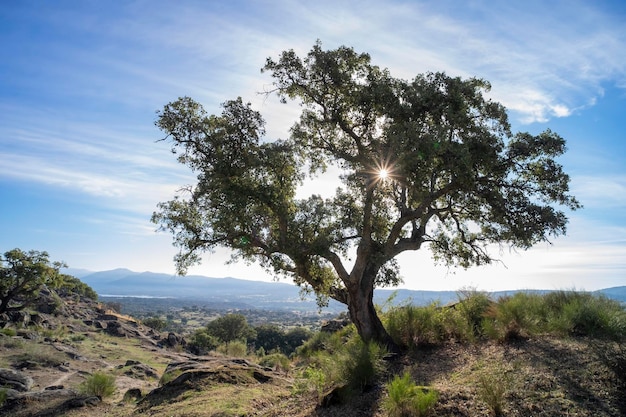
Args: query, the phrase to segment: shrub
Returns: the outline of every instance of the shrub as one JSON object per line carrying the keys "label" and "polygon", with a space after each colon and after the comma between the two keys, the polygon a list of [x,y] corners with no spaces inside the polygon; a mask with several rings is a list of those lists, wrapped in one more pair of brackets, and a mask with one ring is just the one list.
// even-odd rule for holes
{"label": "shrub", "polygon": [[620,303],[603,296],[597,296],[591,293],[571,291],[559,291],[547,294],[544,298],[549,320],[547,324],[548,329],[554,332],[566,335],[579,335],[592,336],[619,340],[626,337],[626,311]]}
{"label": "shrub", "polygon": [[235,357],[242,357],[246,356],[247,352],[247,346],[244,342],[235,340],[230,342],[219,345],[216,350],[220,353],[228,356]]}
{"label": "shrub", "polygon": [[284,351],[285,341],[285,332],[276,325],[268,324],[255,327],[256,335],[255,345],[257,349],[263,348],[265,352],[276,351]]}
{"label": "shrub", "polygon": [[15,329],[9,328],[2,328],[4,329],[0,329],[0,334],[11,337],[16,336],[17,333]]}
{"label": "shrub", "polygon": [[512,296],[502,297],[495,303],[490,306],[485,315],[487,319],[482,322],[483,331],[490,337],[502,341],[512,340],[526,337],[530,335],[535,334],[541,329],[541,322],[545,316],[541,295],[518,292]]}
{"label": "shrub", "polygon": [[375,343],[365,344],[353,330],[353,325],[335,333],[319,333],[315,335],[298,350],[300,357],[307,365],[301,380],[297,385],[297,391],[305,390],[318,393],[318,400],[322,400],[322,395],[335,389],[341,402],[356,393],[360,393],[365,388],[371,384],[384,368],[383,358],[387,351]]}
{"label": "shrub", "polygon": [[290,362],[289,358],[285,355],[281,353],[273,353],[268,355],[264,355],[259,362],[259,365],[266,367],[270,367],[279,370],[289,370],[290,366]]}
{"label": "shrub", "polygon": [[312,333],[309,329],[302,327],[296,327],[289,330],[285,333],[285,344],[283,349],[283,353],[289,355],[296,351],[296,349],[312,337]]}
{"label": "shrub", "polygon": [[331,333],[329,332],[317,332],[304,343],[296,349],[296,355],[306,359],[306,358],[315,357],[320,352],[324,352],[331,354],[342,351],[347,340],[353,338],[356,334],[356,329],[353,325],[349,325],[339,331]]}
{"label": "shrub", "polygon": [[402,377],[397,376],[385,386],[389,395],[383,401],[382,405],[390,417],[414,417],[427,416],[432,410],[437,400],[438,394],[434,389],[417,386],[411,379],[409,373],[405,373]]}
{"label": "shrub", "polygon": [[499,340],[506,340],[533,335],[543,332],[566,336],[575,336],[580,335],[619,340],[626,338],[626,310],[619,302],[589,293],[574,291],[556,291],[542,295],[525,293],[521,292],[509,297],[504,297],[490,307],[482,324],[483,332],[490,337]]}
{"label": "shrub", "polygon": [[395,342],[399,345],[410,349],[426,345],[436,345],[452,338],[467,340],[467,335],[471,333],[471,329],[458,311],[452,308],[442,307],[437,303],[433,303],[427,306],[421,307],[408,305],[391,309],[383,317],[387,331]]}
{"label": "shrub", "polygon": [[71,275],[61,274],[59,281],[56,286],[56,289],[59,294],[65,296],[72,294],[74,294],[93,300],[97,300],[98,296],[96,292],[88,285],[84,283],[77,278]]}
{"label": "shrub", "polygon": [[318,403],[321,402],[324,393],[327,387],[327,376],[325,371],[313,365],[308,365],[302,373],[300,378],[296,380],[293,390],[295,395],[307,392],[311,392],[316,395]]}
{"label": "shrub", "polygon": [[158,317],[151,317],[143,320],[143,324],[155,330],[160,332],[161,331],[167,326],[167,322]]}
{"label": "shrub", "polygon": [[87,336],[83,334],[72,334],[69,338],[70,341],[75,342],[81,342],[85,340],[86,340]]}
{"label": "shrub", "polygon": [[424,344],[439,342],[440,327],[436,323],[435,317],[438,304],[432,304],[426,307],[404,306],[392,309],[386,313],[383,319],[386,323],[386,327],[388,332],[395,342],[401,346],[412,348]]}
{"label": "shrub", "polygon": [[497,370],[492,372],[484,372],[479,375],[477,383],[477,394],[480,399],[487,404],[494,416],[501,416],[503,412],[505,403],[505,397],[509,389],[510,381],[506,375],[501,370]]}
{"label": "shrub", "polygon": [[102,372],[95,372],[87,378],[85,382],[81,385],[80,390],[84,394],[96,396],[102,399],[103,398],[111,396],[115,391],[116,387],[115,382],[115,377],[112,375],[106,374]]}
{"label": "shrub", "polygon": [[456,306],[459,313],[465,322],[469,327],[469,333],[465,333],[465,337],[472,340],[483,335],[483,330],[482,325],[486,312],[493,303],[493,302],[487,293],[478,291],[474,289],[463,289],[458,292],[459,297],[459,301]]}
{"label": "shrub", "polygon": [[383,359],[387,352],[383,347],[373,342],[365,343],[359,338],[353,338],[351,342],[347,345],[341,361],[342,375],[343,382],[349,391],[359,393],[373,382],[376,376],[378,376],[384,369]]}
{"label": "shrub", "polygon": [[209,334],[205,328],[199,329],[194,332],[191,337],[188,345],[188,349],[193,353],[198,355],[202,355],[206,354],[210,351],[216,349],[219,344],[219,340],[215,337]]}

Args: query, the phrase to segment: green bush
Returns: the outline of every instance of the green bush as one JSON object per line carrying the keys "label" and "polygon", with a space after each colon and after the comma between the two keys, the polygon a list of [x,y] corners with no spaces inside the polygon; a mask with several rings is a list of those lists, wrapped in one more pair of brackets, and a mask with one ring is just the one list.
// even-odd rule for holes
{"label": "green bush", "polygon": [[285,332],[281,328],[276,325],[270,324],[264,324],[255,328],[256,333],[255,346],[258,349],[263,348],[264,352],[279,351],[284,351],[285,343]]}
{"label": "green bush", "polygon": [[327,387],[327,380],[328,380],[326,371],[313,365],[309,365],[304,370],[294,385],[293,392],[297,395],[310,392],[316,395],[318,403],[320,403],[323,397],[323,395]]}
{"label": "green bush", "polygon": [[370,386],[375,379],[384,369],[384,365],[383,358],[387,353],[386,349],[373,342],[365,343],[359,338],[355,337],[346,346],[344,353],[340,356],[339,364],[342,371],[341,382],[346,386],[350,393],[358,393],[362,392],[364,388]]}
{"label": "green bush", "polygon": [[542,328],[541,323],[545,316],[544,308],[541,295],[533,294],[523,292],[519,292],[511,296],[501,297],[498,302],[491,305],[485,315],[486,317],[482,324],[483,332],[491,338],[503,341],[513,340],[526,337],[537,333]]}
{"label": "green bush", "polygon": [[296,386],[296,391],[316,392],[320,401],[323,395],[336,388],[341,402],[354,394],[362,392],[364,388],[371,385],[384,369],[385,365],[383,359],[387,351],[376,343],[364,343],[355,331],[352,325],[334,333],[320,332],[314,335],[302,346],[297,351],[297,357],[300,362],[299,366],[306,368]]}
{"label": "green bush", "polygon": [[15,329],[9,328],[2,328],[4,329],[0,329],[0,334],[7,336],[12,337],[16,336],[17,333]]}
{"label": "green bush", "polygon": [[213,350],[217,348],[219,344],[219,340],[215,337],[209,334],[205,328],[203,328],[195,331],[190,338],[188,345],[188,349],[193,353],[199,355],[204,355]]}
{"label": "green bush", "polygon": [[65,296],[72,294],[74,294],[96,301],[98,298],[98,294],[88,285],[84,283],[77,278],[71,275],[61,274],[59,277],[58,283],[56,283],[55,287],[58,293]]}
{"label": "green bush", "polygon": [[626,338],[626,311],[620,303],[604,296],[598,296],[590,293],[571,291],[559,291],[548,294],[544,297],[548,320],[546,326],[549,331],[564,335],[581,335],[620,340]]}
{"label": "green bush", "polygon": [[443,327],[438,314],[439,304],[435,303],[425,307],[405,306],[394,308],[387,312],[383,318],[388,332],[394,341],[399,345],[408,348],[413,348],[422,345],[439,343],[443,337]]}
{"label": "green bush", "polygon": [[478,396],[489,408],[494,416],[501,416],[503,412],[505,403],[505,397],[510,388],[510,380],[506,374],[500,369],[489,372],[485,371],[478,376],[477,385],[477,392]]}
{"label": "green bush", "polygon": [[463,332],[459,328],[458,333],[464,333],[464,339],[474,340],[483,335],[483,331],[482,324],[486,313],[493,303],[493,302],[487,293],[474,290],[475,289],[464,289],[459,291],[459,301],[455,306],[465,323],[469,326],[468,331]]}
{"label": "green bush", "polygon": [[383,321],[388,332],[396,344],[406,348],[413,349],[421,346],[436,345],[449,340],[466,341],[473,340],[473,331],[470,323],[456,307],[443,307],[438,303],[433,303],[427,306],[419,307],[410,305],[393,308],[383,315]]}
{"label": "green bush", "polygon": [[218,352],[231,357],[243,357],[247,355],[247,344],[241,341],[236,340],[219,345],[216,349]]}
{"label": "green bush", "polygon": [[69,340],[73,342],[81,342],[87,339],[87,336],[84,334],[72,334],[71,336],[70,334]]}
{"label": "green bush", "polygon": [[590,336],[620,341],[626,339],[626,309],[617,301],[589,293],[573,291],[558,291],[545,294],[522,292],[500,298],[494,303],[486,293],[471,290],[464,290],[459,293],[459,301],[451,306],[440,306],[437,302],[423,307],[409,305],[392,308],[381,316],[389,334],[398,345],[410,349],[426,345],[435,345],[452,340],[459,342],[473,342],[481,337],[503,341],[519,339],[546,333],[564,336]]}
{"label": "green bush", "polygon": [[329,354],[333,354],[343,350],[346,342],[356,336],[356,329],[354,325],[349,325],[339,331],[331,333],[329,332],[317,332],[304,343],[296,349],[296,355],[304,359],[316,356],[321,352],[325,352]]}
{"label": "green bush", "polygon": [[296,327],[289,330],[285,333],[283,352],[287,355],[289,355],[296,351],[297,348],[302,345],[308,340],[312,337],[312,333],[309,329],[302,327]]}
{"label": "green bush", "polygon": [[619,340],[626,338],[626,310],[619,302],[589,293],[574,291],[556,291],[541,295],[521,292],[509,297],[503,297],[490,307],[482,324],[484,333],[494,339],[505,340],[545,333],[567,336],[589,336]]}
{"label": "green bush", "polygon": [[158,317],[150,317],[145,319],[141,322],[146,326],[151,328],[154,330],[159,332],[163,330],[167,326],[167,322],[164,320]]}
{"label": "green bush", "polygon": [[397,376],[385,386],[389,395],[382,402],[383,409],[388,413],[389,417],[414,417],[427,416],[433,409],[437,401],[438,393],[433,389],[417,386],[411,379],[409,373],[405,373],[402,377]]}
{"label": "green bush", "polygon": [[116,378],[112,375],[106,374],[102,372],[95,372],[86,379],[80,387],[80,391],[85,394],[96,396],[102,399],[103,398],[111,396],[115,391],[116,387],[115,382]]}
{"label": "green bush", "polygon": [[259,365],[276,369],[277,370],[289,370],[290,366],[290,362],[289,358],[285,355],[281,353],[273,353],[268,355],[264,355],[259,362]]}

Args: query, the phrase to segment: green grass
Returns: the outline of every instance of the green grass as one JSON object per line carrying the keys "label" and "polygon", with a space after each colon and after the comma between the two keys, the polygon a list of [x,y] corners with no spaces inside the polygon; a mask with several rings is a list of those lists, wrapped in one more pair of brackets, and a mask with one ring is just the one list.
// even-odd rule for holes
{"label": "green grass", "polygon": [[385,371],[385,363],[383,359],[387,352],[384,348],[375,343],[364,343],[358,336],[353,328],[348,328],[336,333],[319,333],[315,335],[303,346],[298,351],[298,358],[300,369],[304,368],[294,391],[301,392],[309,392],[317,394],[318,400],[321,401],[324,394],[329,392],[335,388],[339,388],[340,401],[344,402],[353,396],[359,394],[376,380]]}
{"label": "green grass", "polygon": [[227,356],[236,357],[245,357],[247,354],[247,346],[244,342],[236,340],[236,341],[227,342],[220,345],[216,348],[217,352],[221,353]]}
{"label": "green grass", "polygon": [[273,353],[264,355],[260,358],[258,362],[261,366],[273,368],[277,370],[288,371],[291,367],[291,362],[287,356],[281,353]]}
{"label": "green grass", "polygon": [[471,290],[459,292],[459,301],[451,306],[442,306],[436,303],[421,307],[408,305],[392,308],[383,314],[382,318],[387,330],[397,344],[409,349],[413,349],[429,345],[436,345],[451,341],[470,343],[483,339],[489,339],[504,342],[544,334],[551,334],[557,336],[588,336],[619,341],[626,340],[626,309],[617,301],[589,293],[573,291],[559,291],[542,294],[521,292],[493,301],[486,294]]}
{"label": "green grass", "polygon": [[389,417],[418,417],[430,415],[437,401],[438,394],[437,391],[431,388],[417,386],[412,380],[409,373],[405,372],[402,377],[396,375],[390,382],[386,384],[387,397],[382,402],[382,407],[387,413]]}
{"label": "green grass", "polygon": [[28,367],[56,367],[63,364],[67,360],[67,356],[63,353],[58,351],[51,346],[33,342],[30,343],[24,342],[23,343],[16,345],[20,347],[20,353],[11,356],[10,360],[13,365],[21,368]]}
{"label": "green grass", "polygon": [[115,376],[103,373],[104,372],[95,372],[86,379],[86,380],[79,388],[81,392],[87,395],[92,395],[100,398],[104,398],[112,396],[116,389],[115,380],[116,380]]}
{"label": "green grass", "polygon": [[479,374],[476,383],[477,396],[486,404],[494,416],[499,416],[503,415],[505,404],[505,398],[510,388],[511,383],[509,377],[500,369],[493,371],[485,371]]}

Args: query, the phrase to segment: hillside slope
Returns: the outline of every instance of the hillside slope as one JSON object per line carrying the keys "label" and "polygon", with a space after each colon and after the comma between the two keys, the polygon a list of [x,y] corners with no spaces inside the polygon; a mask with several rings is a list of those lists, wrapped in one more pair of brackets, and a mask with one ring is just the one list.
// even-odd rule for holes
{"label": "hillside slope", "polygon": [[[321,408],[317,392],[301,388],[312,381],[302,379],[302,370],[296,357],[288,367],[270,368],[257,365],[258,357],[232,358],[217,354],[197,356],[186,353],[176,335],[158,334],[131,318],[104,311],[98,303],[73,300],[64,300],[54,314],[34,313],[20,316],[20,321],[7,324],[0,334],[0,368],[31,381],[23,391],[0,390],[9,397],[0,410],[0,415],[19,417],[63,416],[68,417],[121,417],[143,415],[158,417],[277,416],[309,417],[318,416],[384,416],[381,403],[388,396],[385,383],[394,376],[408,372],[414,382],[437,389],[439,397],[432,414],[438,416],[490,416],[493,409],[484,392],[499,393],[504,416],[564,416],[613,417],[626,416],[626,346],[611,341],[586,338],[535,337],[500,343],[489,341],[467,344],[448,342],[440,345],[416,349],[386,363],[386,370],[366,391],[342,403]],[[80,385],[95,372],[104,372],[115,377],[116,390],[113,396],[102,400],[80,394]]]}

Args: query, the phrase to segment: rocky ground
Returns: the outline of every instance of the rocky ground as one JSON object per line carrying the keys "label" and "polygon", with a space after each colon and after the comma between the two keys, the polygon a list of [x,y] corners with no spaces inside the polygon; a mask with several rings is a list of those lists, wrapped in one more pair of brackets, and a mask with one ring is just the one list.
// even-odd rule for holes
{"label": "rocky ground", "polygon": [[[614,342],[585,339],[561,339],[546,337],[505,343],[485,342],[472,345],[450,344],[407,353],[388,363],[386,372],[379,382],[346,403],[322,407],[315,392],[300,389],[299,372],[268,368],[257,365],[254,358],[233,358],[218,356],[195,356],[185,352],[183,338],[174,334],[159,334],[128,317],[104,310],[98,303],[86,300],[70,299],[52,309],[40,305],[37,313],[20,313],[0,320],[4,329],[0,334],[0,388],[0,398],[6,397],[0,411],[1,416],[69,417],[176,416],[298,416],[385,416],[380,403],[386,397],[385,384],[392,376],[408,372],[418,384],[434,387],[440,394],[432,416],[491,416],[495,412],[485,399],[484,388],[501,389],[502,416],[626,416],[626,346]],[[102,399],[81,394],[80,385],[95,371],[115,375],[116,390],[112,396]]]}

